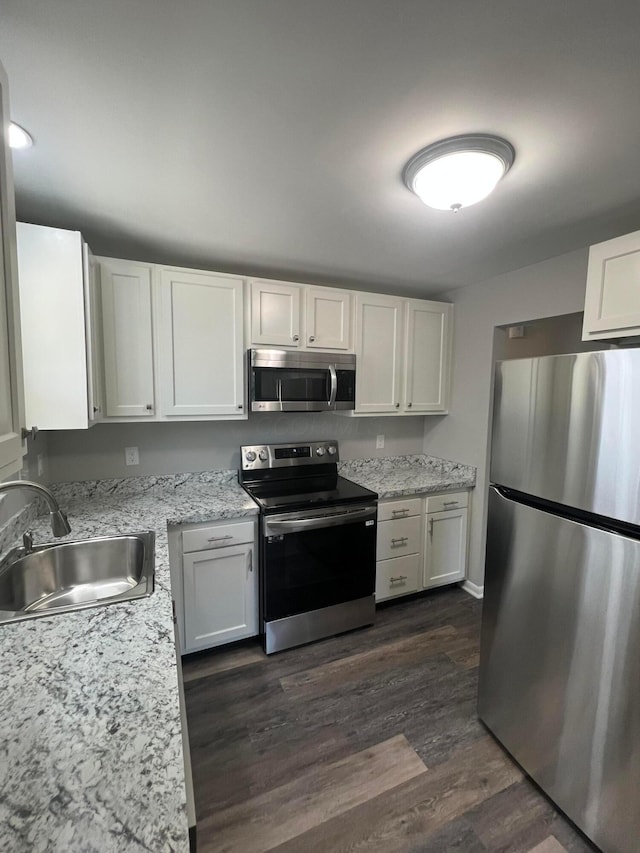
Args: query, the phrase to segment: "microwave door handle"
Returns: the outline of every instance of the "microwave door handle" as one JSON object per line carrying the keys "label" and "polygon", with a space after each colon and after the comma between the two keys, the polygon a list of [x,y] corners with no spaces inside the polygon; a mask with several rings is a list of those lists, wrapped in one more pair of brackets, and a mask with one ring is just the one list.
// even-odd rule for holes
{"label": "microwave door handle", "polygon": [[278,398],[280,405],[280,411],[283,411],[282,392],[282,380],[278,377],[277,384],[277,388]]}
{"label": "microwave door handle", "polygon": [[329,365],[330,379],[330,385],[329,408],[335,408],[337,392],[337,375],[336,370],[334,365]]}

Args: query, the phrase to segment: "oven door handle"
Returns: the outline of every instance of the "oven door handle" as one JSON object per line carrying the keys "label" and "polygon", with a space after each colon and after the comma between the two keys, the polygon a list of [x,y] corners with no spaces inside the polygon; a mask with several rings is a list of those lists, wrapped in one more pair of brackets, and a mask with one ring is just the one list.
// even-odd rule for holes
{"label": "oven door handle", "polygon": [[330,379],[330,393],[328,402],[329,408],[335,408],[336,399],[337,395],[337,373],[334,365],[329,365]]}
{"label": "oven door handle", "polygon": [[316,529],[335,527],[344,525],[367,518],[375,518],[376,512],[376,507],[368,507],[350,511],[329,514],[321,516],[277,521],[265,520],[264,535],[266,536],[297,532]]}

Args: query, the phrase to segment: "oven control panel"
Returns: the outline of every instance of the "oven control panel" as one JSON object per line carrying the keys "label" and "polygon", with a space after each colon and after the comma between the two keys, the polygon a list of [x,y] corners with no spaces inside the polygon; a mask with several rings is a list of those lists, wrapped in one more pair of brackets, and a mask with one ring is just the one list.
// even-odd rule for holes
{"label": "oven control panel", "polygon": [[289,444],[241,446],[240,450],[241,454],[241,470],[264,470],[274,468],[301,465],[335,464],[339,459],[338,441],[333,440],[317,442]]}

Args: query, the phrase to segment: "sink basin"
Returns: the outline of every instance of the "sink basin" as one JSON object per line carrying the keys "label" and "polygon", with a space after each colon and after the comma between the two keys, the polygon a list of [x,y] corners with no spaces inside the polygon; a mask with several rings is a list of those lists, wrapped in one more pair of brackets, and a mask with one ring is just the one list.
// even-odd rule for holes
{"label": "sink basin", "polygon": [[150,595],[153,591],[155,534],[150,531],[145,532],[38,545],[28,552],[23,548],[18,548],[8,554],[0,567],[0,623],[20,620],[124,601]]}

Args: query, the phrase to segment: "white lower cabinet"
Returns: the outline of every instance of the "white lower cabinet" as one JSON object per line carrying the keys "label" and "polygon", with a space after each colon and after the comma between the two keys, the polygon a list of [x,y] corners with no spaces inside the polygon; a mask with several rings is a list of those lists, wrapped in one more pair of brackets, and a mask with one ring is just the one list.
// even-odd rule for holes
{"label": "white lower cabinet", "polygon": [[466,572],[467,538],[467,507],[431,513],[426,514],[426,538],[423,586],[429,588],[464,580]]}
{"label": "white lower cabinet", "polygon": [[197,526],[191,525],[179,528],[178,539],[170,549],[174,590],[180,590],[175,595],[183,654],[254,636],[258,633],[258,576],[255,521],[239,520]]}
{"label": "white lower cabinet", "polygon": [[463,580],[466,575],[468,491],[429,496],[426,500],[420,497],[379,502],[376,577],[376,602]]}

